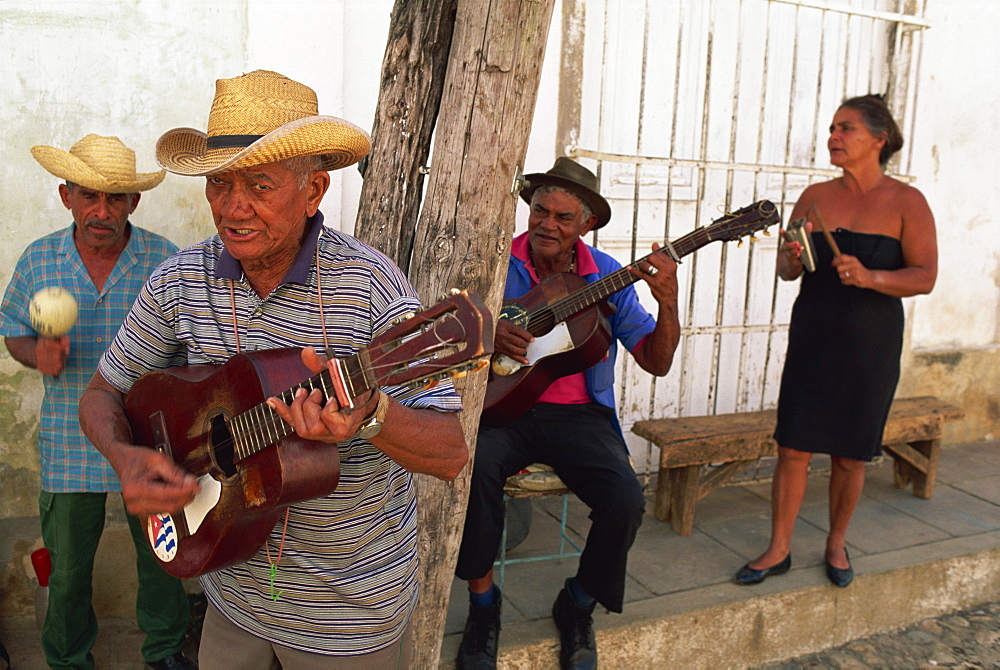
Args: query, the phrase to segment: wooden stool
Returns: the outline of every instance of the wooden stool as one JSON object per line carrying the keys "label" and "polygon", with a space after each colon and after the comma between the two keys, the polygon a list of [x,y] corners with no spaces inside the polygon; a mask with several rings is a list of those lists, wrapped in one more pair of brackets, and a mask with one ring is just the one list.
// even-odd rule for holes
{"label": "wooden stool", "polygon": [[[504,527],[501,539],[499,559],[493,564],[500,569],[496,582],[499,588],[503,590],[506,566],[519,563],[524,563],[577,557],[581,555],[582,549],[569,535],[566,530],[568,506],[568,499],[572,492],[568,488],[562,487],[546,490],[532,490],[521,488],[513,482],[516,478],[512,476],[504,488],[504,496],[505,510]],[[552,495],[562,495],[558,552],[546,555],[508,559],[506,546],[507,542],[507,502],[512,499],[533,498]],[[571,551],[567,546],[572,547]]]}

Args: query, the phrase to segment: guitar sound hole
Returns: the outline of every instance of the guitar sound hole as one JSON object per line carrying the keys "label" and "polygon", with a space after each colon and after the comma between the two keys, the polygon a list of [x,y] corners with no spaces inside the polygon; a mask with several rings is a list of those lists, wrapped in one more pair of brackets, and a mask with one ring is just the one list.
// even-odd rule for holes
{"label": "guitar sound hole", "polygon": [[226,477],[233,477],[237,472],[234,462],[234,442],[225,417],[220,414],[213,417],[211,421],[211,439],[213,459],[217,467],[223,472]]}
{"label": "guitar sound hole", "polygon": [[550,309],[543,309],[532,315],[522,327],[531,332],[534,337],[541,337],[551,332],[557,324],[555,314]]}

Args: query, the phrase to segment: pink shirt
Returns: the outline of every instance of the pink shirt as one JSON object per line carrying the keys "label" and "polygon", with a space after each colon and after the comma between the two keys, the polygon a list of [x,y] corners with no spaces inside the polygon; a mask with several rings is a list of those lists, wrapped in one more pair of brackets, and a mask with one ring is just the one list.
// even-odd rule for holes
{"label": "pink shirt", "polygon": [[[557,379],[542,394],[536,402],[542,402],[560,404],[583,404],[593,402],[587,391],[584,373],[580,372]],[[511,254],[524,261],[532,281],[532,288],[538,284],[539,280],[530,258],[528,238],[528,233],[519,236],[512,241]],[[598,272],[598,268],[584,241],[578,239],[575,244],[576,260],[576,274],[582,276]]]}

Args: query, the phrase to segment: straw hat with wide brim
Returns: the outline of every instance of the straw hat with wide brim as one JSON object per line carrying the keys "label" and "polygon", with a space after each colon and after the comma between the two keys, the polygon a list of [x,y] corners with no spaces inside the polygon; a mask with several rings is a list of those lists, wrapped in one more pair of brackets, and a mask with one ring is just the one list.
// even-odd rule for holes
{"label": "straw hat with wide brim", "polygon": [[167,173],[163,170],[152,173],[136,173],[135,153],[118,138],[89,134],[73,145],[68,152],[52,146],[40,145],[31,148],[32,155],[47,171],[57,177],[90,189],[106,193],[135,193],[151,189],[161,183]]}
{"label": "straw hat with wide brim", "polygon": [[319,115],[317,97],[312,89],[275,72],[258,70],[235,78],[216,80],[216,91],[208,121],[207,133],[190,128],[178,128],[167,132],[157,141],[156,158],[160,165],[170,172],[191,176],[205,176],[300,156],[321,155],[325,171],[339,169],[355,164],[371,150],[370,134],[353,124],[337,117]]}
{"label": "straw hat with wide brim", "polygon": [[538,187],[546,185],[561,187],[578,196],[586,202],[598,219],[593,229],[598,229],[607,224],[611,217],[611,210],[608,202],[598,191],[598,179],[591,171],[567,157],[559,157],[552,168],[544,173],[536,173],[525,175],[526,185],[520,192],[521,198],[530,205],[533,194]]}

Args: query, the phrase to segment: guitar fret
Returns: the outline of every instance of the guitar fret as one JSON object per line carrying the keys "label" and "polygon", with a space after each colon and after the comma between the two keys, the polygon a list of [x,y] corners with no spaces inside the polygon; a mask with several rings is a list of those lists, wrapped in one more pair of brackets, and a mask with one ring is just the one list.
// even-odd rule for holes
{"label": "guitar fret", "polygon": [[247,456],[254,454],[262,448],[262,439],[259,422],[257,415],[259,412],[259,406],[256,406],[247,411],[247,417],[248,430],[247,435]]}
{"label": "guitar fret", "polygon": [[[378,385],[376,380],[372,379],[368,374],[373,368],[373,364],[371,360],[371,350],[360,352],[351,358],[349,368],[352,368],[356,374],[351,373],[352,381],[352,387],[359,390],[357,392],[358,395],[368,389],[374,388]],[[356,383],[353,379],[357,378]]]}
{"label": "guitar fret", "polygon": [[260,450],[260,434],[254,417],[257,407],[249,409],[245,414],[246,418],[245,420],[247,428],[244,442],[245,446],[245,450],[244,458],[248,457]]}
{"label": "guitar fret", "polygon": [[247,456],[245,444],[244,440],[246,432],[246,423],[245,414],[241,414],[234,417],[230,424],[230,431],[234,444],[234,454],[236,461],[241,460]]}
{"label": "guitar fret", "polygon": [[273,428],[277,437],[275,438],[274,442],[275,442],[286,437],[294,431],[275,411],[265,404],[262,407],[269,417],[269,423]]}
{"label": "guitar fret", "polygon": [[324,404],[328,403],[331,396],[331,391],[328,386],[327,382],[328,376],[328,372],[325,370],[317,376],[320,383],[322,393],[324,394]]}
{"label": "guitar fret", "polygon": [[[266,431],[266,435],[267,445],[271,445],[279,440],[281,436],[277,434],[273,421],[269,420],[271,418],[266,416],[262,422]],[[266,405],[259,405],[258,408],[262,407],[266,407]]]}
{"label": "guitar fret", "polygon": [[243,434],[241,438],[242,450],[242,454],[241,458],[246,458],[255,452],[253,443],[257,434],[253,427],[250,416],[253,410],[249,410],[242,415],[242,422],[244,426]]}
{"label": "guitar fret", "polygon": [[[370,381],[366,371],[366,367],[360,357],[360,353],[343,360],[343,370],[345,374],[344,384],[352,401],[369,388],[373,388],[376,384]],[[368,369],[372,366],[369,358],[368,363]]]}

